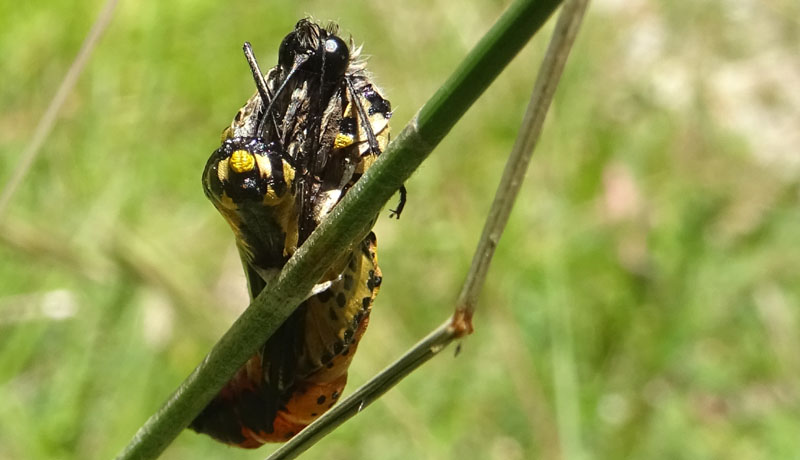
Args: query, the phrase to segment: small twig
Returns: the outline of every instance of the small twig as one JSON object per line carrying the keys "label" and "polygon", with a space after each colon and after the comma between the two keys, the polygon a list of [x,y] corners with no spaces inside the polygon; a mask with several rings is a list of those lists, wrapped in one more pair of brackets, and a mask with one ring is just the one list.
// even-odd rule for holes
{"label": "small twig", "polygon": [[534,148],[539,138],[548,110],[589,0],[572,0],[564,4],[546,54],[540,69],[520,130],[506,165],[487,218],[480,240],[458,299],[455,319],[464,322],[468,333],[472,331],[471,320],[497,245],[502,234],[525,177]]}
{"label": "small twig", "polygon": [[366,383],[270,455],[266,460],[283,460],[295,458],[327,434],[363,409],[412,372],[448,346],[453,341],[472,332],[471,318],[498,241],[507,222],[512,207],[517,197],[554,93],[584,14],[588,0],[568,0],[563,7],[537,78],[518,138],[513,148],[486,221],[483,233],[457,303],[454,315],[412,348],[404,355]]}
{"label": "small twig", "polygon": [[56,118],[63,104],[75,85],[99,39],[109,24],[118,0],[107,0],[101,11],[87,35],[79,51],[63,79],[57,91],[39,122],[31,140],[21,155],[16,168],[11,175],[5,187],[0,195],[0,219],[10,202],[13,195],[30,169],[39,153],[44,142],[53,128]]}

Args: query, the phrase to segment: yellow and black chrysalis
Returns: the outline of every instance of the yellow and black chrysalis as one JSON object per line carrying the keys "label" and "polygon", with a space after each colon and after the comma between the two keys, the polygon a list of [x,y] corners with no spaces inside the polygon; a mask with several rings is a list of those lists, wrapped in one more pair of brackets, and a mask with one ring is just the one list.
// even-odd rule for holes
{"label": "yellow and black chrysalis", "polygon": [[[381,153],[389,142],[390,103],[371,82],[359,49],[339,38],[335,24],[324,27],[302,18],[280,44],[278,65],[262,75],[248,43],[245,50],[258,90],[237,113],[231,125],[224,130],[222,144],[209,158],[202,176],[205,193],[232,228],[248,282],[251,299],[269,285],[285,263]],[[361,337],[367,327],[370,310],[382,280],[377,263],[375,234],[369,231],[319,280],[318,287],[192,422],[191,428],[228,444],[249,448],[289,439],[334,404],[345,386],[348,367]],[[394,213],[399,215],[405,200],[405,190],[401,188],[401,201]]]}

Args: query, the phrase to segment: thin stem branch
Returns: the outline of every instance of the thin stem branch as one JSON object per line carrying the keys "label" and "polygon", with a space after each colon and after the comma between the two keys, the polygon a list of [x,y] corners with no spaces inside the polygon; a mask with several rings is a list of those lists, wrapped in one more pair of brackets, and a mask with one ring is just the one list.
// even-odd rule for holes
{"label": "thin stem branch", "polygon": [[315,421],[270,455],[266,460],[283,460],[295,458],[332,431],[376,400],[412,372],[444,349],[458,334],[449,318],[445,323],[440,326],[419,342],[401,357]]}
{"label": "thin stem branch", "polygon": [[478,295],[484,283],[493,254],[520,189],[528,165],[565,64],[588,4],[588,0],[567,0],[561,12],[538,76],[517,140],[512,150],[485,224],[484,230],[469,273],[465,281],[453,316],[418,343],[399,359],[370,380],[270,455],[266,460],[285,460],[295,458],[327,434],[361,411],[412,372],[439,353],[453,341],[472,331],[471,319]]}
{"label": "thin stem branch", "polygon": [[409,123],[375,163],[346,195],[287,263],[270,290],[261,293],[223,336],[211,351],[156,413],[147,420],[117,459],[148,459],[157,457],[209,402],[238,369],[288,317],[330,265],[342,256],[354,242],[361,237],[384,205],[428,156],[438,143],[560,4],[560,0],[517,0],[473,49],[453,75]]}
{"label": "thin stem branch", "polygon": [[542,64],[517,138],[511,152],[497,190],[469,271],[457,302],[457,316],[463,315],[468,325],[473,314],[497,245],[507,224],[510,213],[523,183],[534,148],[539,139],[546,116],[589,0],[566,1],[562,10]]}
{"label": "thin stem branch", "polygon": [[97,43],[111,21],[118,0],[107,0],[101,11],[87,35],[79,51],[63,79],[57,91],[53,97],[38,124],[30,142],[20,156],[19,162],[10,177],[0,196],[0,219],[11,200],[13,195],[29,171],[40,151],[41,147],[53,128],[58,114],[63,104],[75,85]]}

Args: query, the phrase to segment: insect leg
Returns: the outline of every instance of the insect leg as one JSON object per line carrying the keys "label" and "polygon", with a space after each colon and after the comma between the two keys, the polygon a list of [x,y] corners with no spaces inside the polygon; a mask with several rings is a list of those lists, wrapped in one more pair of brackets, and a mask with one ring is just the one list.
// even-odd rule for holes
{"label": "insect leg", "polygon": [[382,154],[375,135],[369,122],[369,119],[365,110],[359,99],[358,95],[350,77],[345,76],[346,81],[360,118],[362,126],[366,133],[371,154],[377,155]]}
{"label": "insect leg", "polygon": [[[362,105],[351,79],[345,76],[347,84],[360,118],[363,127],[366,133],[370,151],[373,154],[377,156],[382,153],[379,146],[375,135],[369,122],[366,111]],[[407,191],[404,185],[399,190],[400,196],[400,200],[397,206],[394,210],[390,210],[390,216],[399,219],[401,213],[405,205],[407,196]]]}
{"label": "insect leg", "polygon": [[395,209],[390,210],[390,218],[393,217],[399,219],[402,211],[406,203],[407,197],[407,191],[404,185],[402,185],[399,190],[400,198],[399,202]]}

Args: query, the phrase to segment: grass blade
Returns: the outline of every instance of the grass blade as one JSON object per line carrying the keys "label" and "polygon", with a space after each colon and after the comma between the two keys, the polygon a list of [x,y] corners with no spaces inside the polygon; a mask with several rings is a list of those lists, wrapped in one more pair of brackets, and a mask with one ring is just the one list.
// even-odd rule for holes
{"label": "grass blade", "polygon": [[0,195],[0,220],[8,205],[13,195],[29,171],[39,153],[41,148],[54,126],[58,113],[75,85],[99,40],[112,19],[118,0],[107,0],[96,20],[86,37],[81,47],[37,126],[32,139],[20,156],[19,163],[9,178]]}

